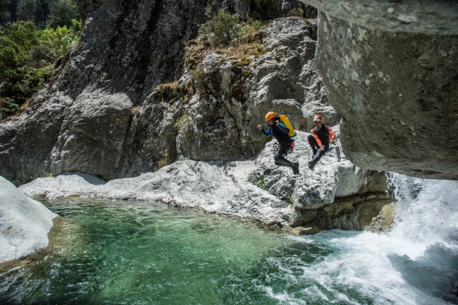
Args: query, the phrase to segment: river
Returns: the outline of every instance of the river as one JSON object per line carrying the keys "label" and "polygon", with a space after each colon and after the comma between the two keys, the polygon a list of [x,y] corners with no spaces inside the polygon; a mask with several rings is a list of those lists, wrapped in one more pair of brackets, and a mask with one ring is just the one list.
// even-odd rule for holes
{"label": "river", "polygon": [[189,209],[180,209],[158,203],[125,201],[79,200],[56,200],[43,202],[49,209],[65,218],[53,252],[42,261],[10,270],[0,275],[0,304],[264,304],[386,304],[413,305],[458,304],[458,182],[418,179],[392,174],[392,180],[399,207],[397,222],[390,232],[378,234],[369,232],[330,230],[311,236],[295,236],[259,227],[254,223]]}

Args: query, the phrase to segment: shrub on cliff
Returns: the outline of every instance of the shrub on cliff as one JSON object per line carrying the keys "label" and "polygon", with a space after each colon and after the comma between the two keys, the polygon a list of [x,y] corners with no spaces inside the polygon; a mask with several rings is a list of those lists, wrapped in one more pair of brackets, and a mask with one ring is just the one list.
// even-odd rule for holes
{"label": "shrub on cliff", "polygon": [[199,34],[213,46],[227,46],[236,36],[237,32],[238,18],[235,16],[225,12],[220,9],[217,14],[212,18],[201,26],[199,30]]}

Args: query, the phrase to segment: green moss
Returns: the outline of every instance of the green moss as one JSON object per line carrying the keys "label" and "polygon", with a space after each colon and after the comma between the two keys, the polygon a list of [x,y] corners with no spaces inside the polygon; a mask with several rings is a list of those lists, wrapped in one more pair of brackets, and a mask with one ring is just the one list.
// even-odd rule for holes
{"label": "green moss", "polygon": [[177,120],[174,125],[175,128],[181,128],[181,127],[190,117],[188,113],[186,113]]}

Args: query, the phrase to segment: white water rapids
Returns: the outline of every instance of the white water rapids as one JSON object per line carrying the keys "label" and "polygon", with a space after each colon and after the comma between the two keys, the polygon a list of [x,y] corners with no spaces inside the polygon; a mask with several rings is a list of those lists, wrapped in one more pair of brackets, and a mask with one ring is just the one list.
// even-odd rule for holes
{"label": "white water rapids", "polygon": [[[391,232],[384,234],[365,232],[352,232],[335,230],[321,233],[310,237],[293,237],[298,241],[306,243],[321,243],[336,250],[333,254],[324,257],[322,261],[316,264],[308,264],[299,259],[292,264],[280,258],[275,264],[284,269],[278,280],[294,283],[300,283],[312,278],[315,283],[302,291],[302,295],[312,296],[326,304],[376,304],[423,305],[458,304],[458,181],[423,180],[394,174],[392,179],[398,204],[398,215],[397,220]],[[310,304],[311,299],[306,300],[288,293],[273,293],[270,287],[263,286],[264,291],[281,304]],[[349,289],[367,298],[367,302],[356,301],[350,297]]]}

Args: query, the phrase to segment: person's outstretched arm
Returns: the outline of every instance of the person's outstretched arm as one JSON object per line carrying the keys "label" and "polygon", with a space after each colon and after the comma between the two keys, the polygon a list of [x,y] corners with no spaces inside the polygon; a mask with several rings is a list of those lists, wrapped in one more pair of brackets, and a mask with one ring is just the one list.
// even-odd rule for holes
{"label": "person's outstretched arm", "polygon": [[271,134],[271,130],[269,127],[267,130],[263,129],[262,125],[258,125],[258,129],[262,131],[262,133],[266,136],[270,136]]}

